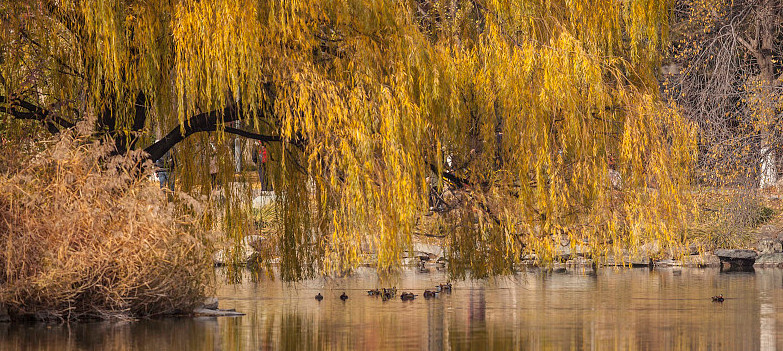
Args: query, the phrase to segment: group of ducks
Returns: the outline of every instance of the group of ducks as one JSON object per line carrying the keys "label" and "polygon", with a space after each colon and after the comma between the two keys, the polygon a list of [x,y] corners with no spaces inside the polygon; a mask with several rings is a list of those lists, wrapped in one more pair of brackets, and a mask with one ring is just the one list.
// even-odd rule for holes
{"label": "group of ducks", "polygon": [[[348,298],[347,294],[344,291],[340,296],[339,298],[343,301],[346,301]],[[322,294],[320,293],[318,293],[315,297],[316,300],[318,301],[322,301],[324,298]]]}
{"label": "group of ducks", "polygon": [[[397,292],[396,286],[391,288],[372,289],[367,291],[368,296],[380,296],[384,302],[396,296]],[[404,295],[403,301],[407,296],[408,292],[402,292],[401,299]]]}
{"label": "group of ducks", "polygon": [[[368,296],[380,296],[384,302],[397,296],[397,286],[390,288],[373,289],[367,291]],[[425,290],[423,294],[424,298],[427,299],[437,297],[438,293],[445,292],[450,293],[452,290],[452,284],[448,282],[445,284],[440,284],[435,286],[435,290]],[[402,301],[410,301],[415,299],[418,295],[414,294],[411,292],[403,292],[399,295]],[[316,301],[321,301],[325,297],[319,292],[315,297]],[[348,297],[344,291],[339,297],[342,301],[346,301]]]}
{"label": "group of ducks", "polygon": [[432,291],[433,290],[425,290],[423,294],[424,298],[427,299],[437,297],[438,294],[442,292],[451,293],[452,289],[452,285],[449,281],[447,284],[442,284],[435,286],[436,290]]}
{"label": "group of ducks", "polygon": [[[391,288],[385,288],[368,290],[367,292],[369,296],[380,296],[384,302],[396,296],[397,292],[396,286]],[[452,290],[452,284],[449,282],[445,284],[440,284],[435,287],[435,290],[425,290],[423,294],[424,298],[427,299],[437,297],[439,293],[444,292],[450,293]],[[402,301],[410,301],[415,299],[418,295],[414,294],[411,292],[402,292],[400,296]],[[724,303],[724,298],[722,294],[711,297],[712,302]],[[318,301],[322,301],[324,297],[320,292],[314,297]],[[346,301],[348,297],[344,291],[339,297],[342,301]]]}
{"label": "group of ducks", "polygon": [[[367,290],[368,296],[380,296],[384,302],[396,296],[397,292],[396,286],[388,289],[386,288]],[[445,284],[440,284],[435,287],[435,290],[425,290],[423,294],[424,298],[427,299],[437,297],[438,293],[445,292],[450,293],[452,290],[452,284],[449,282]],[[409,301],[414,300],[417,295],[410,292],[402,292],[400,296],[402,301]],[[724,302],[724,298],[722,294],[711,297],[712,301],[721,303]],[[322,301],[324,297],[320,292],[314,297],[318,301]],[[342,301],[346,301],[348,297],[344,291],[339,297]]]}

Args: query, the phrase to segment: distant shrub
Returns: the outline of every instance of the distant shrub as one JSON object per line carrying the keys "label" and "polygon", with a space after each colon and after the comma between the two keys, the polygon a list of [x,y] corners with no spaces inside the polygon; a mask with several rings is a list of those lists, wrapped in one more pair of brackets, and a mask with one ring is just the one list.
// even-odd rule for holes
{"label": "distant shrub", "polygon": [[755,238],[754,231],[760,226],[770,221],[776,214],[775,210],[765,205],[761,197],[754,188],[727,188],[718,189],[705,189],[699,200],[702,208],[702,212],[699,221],[695,223],[691,229],[691,236],[707,250],[711,250],[719,248],[740,248],[749,247]]}
{"label": "distant shrub", "polygon": [[142,175],[150,173],[151,162],[145,162],[141,154],[126,156],[110,156],[109,143],[86,143],[64,135],[24,162],[7,168],[0,176],[0,305],[4,305],[13,318],[58,319],[95,318],[132,318],[189,311],[201,302],[213,283],[211,254],[205,239],[198,234],[198,205],[185,195],[167,193]]}

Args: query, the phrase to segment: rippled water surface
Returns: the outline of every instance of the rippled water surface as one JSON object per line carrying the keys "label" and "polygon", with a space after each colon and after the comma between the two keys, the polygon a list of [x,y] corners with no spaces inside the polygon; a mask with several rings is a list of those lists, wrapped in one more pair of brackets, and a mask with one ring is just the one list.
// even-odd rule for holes
{"label": "rippled water surface", "polygon": [[[66,325],[40,324],[0,324],[0,350],[318,350],[450,350],[614,350],[721,350],[783,350],[783,321],[777,322],[783,311],[783,269],[758,269],[753,272],[721,272],[717,269],[639,269],[602,269],[595,273],[590,270],[531,271],[504,278],[454,281],[454,292],[427,301],[420,295],[413,301],[404,302],[397,298],[384,302],[379,298],[367,296],[366,290],[382,286],[373,270],[364,269],[349,277],[313,280],[290,284],[263,277],[247,277],[242,285],[221,285],[218,291],[221,308],[234,308],[247,315],[234,318],[167,319],[126,323],[83,323]],[[427,273],[407,269],[383,284],[420,294],[427,288],[446,281],[446,273],[433,268]],[[723,304],[711,302],[710,297],[721,293],[727,298]],[[344,291],[350,296],[345,303],[337,297]],[[320,291],[326,298],[319,303],[313,298]]]}

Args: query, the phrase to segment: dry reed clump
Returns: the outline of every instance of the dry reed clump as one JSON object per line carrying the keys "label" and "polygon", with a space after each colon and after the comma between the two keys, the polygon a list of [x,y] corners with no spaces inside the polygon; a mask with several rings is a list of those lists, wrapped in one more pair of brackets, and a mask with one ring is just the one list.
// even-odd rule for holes
{"label": "dry reed clump", "polygon": [[756,189],[748,188],[708,188],[702,189],[696,196],[702,210],[698,220],[691,226],[689,236],[706,251],[722,248],[746,248],[753,244],[757,239],[754,233],[759,227],[772,219],[776,211],[766,206],[762,198]]}
{"label": "dry reed clump", "polygon": [[109,148],[98,143],[88,144],[64,135],[24,165],[17,165],[16,169],[0,175],[0,300],[12,318],[26,319],[131,318],[191,311],[204,297],[214,280],[210,253],[203,237],[197,234],[197,209],[193,203],[184,205],[183,195],[168,194],[176,201],[167,201],[167,194],[154,183],[146,180],[143,174],[149,174],[150,162],[143,162],[141,155],[109,157]]}

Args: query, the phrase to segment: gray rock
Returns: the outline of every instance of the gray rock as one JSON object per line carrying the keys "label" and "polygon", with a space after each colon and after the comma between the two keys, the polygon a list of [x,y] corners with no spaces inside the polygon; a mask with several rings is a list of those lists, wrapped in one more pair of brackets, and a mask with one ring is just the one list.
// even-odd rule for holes
{"label": "gray rock", "polygon": [[626,256],[620,259],[613,257],[608,257],[606,261],[603,265],[608,266],[619,266],[642,267],[648,267],[652,264],[648,257],[640,257],[636,256],[632,257]]}
{"label": "gray rock", "polygon": [[734,265],[739,265],[748,266],[753,265],[756,259],[757,255],[756,251],[752,250],[738,249],[719,249],[715,251],[715,255],[720,259],[721,263],[728,263]]}
{"label": "gray rock", "polygon": [[[441,246],[431,245],[423,243],[413,243],[413,251],[427,255],[430,259],[435,260],[438,258],[443,256],[443,250]],[[415,255],[418,256],[420,255]]]}
{"label": "gray rock", "polygon": [[662,260],[659,260],[654,262],[654,266],[657,267],[672,267],[681,266],[683,262],[673,260],[671,259],[666,259]]}
{"label": "gray rock", "polygon": [[777,252],[773,253],[768,253],[760,254],[756,259],[754,265],[759,266],[783,266],[783,253]]}
{"label": "gray rock", "polygon": [[618,257],[614,255],[610,255],[608,256],[604,265],[609,266],[620,266],[643,267],[648,267],[652,266],[652,262],[649,256],[644,253],[640,252],[632,253],[627,250],[623,250],[622,256]]}
{"label": "gray rock", "polygon": [[401,259],[401,265],[406,266],[414,266],[418,265],[421,261],[418,257],[405,257]]}
{"label": "gray rock", "polygon": [[699,254],[686,256],[682,258],[683,266],[690,267],[715,267],[720,265],[720,261],[718,257],[710,253]]}
{"label": "gray rock", "polygon": [[254,191],[257,195],[252,201],[252,208],[259,209],[265,206],[273,204],[276,200],[276,194],[271,191]]}
{"label": "gray rock", "polygon": [[202,307],[202,308],[206,309],[217,310],[218,308],[218,299],[215,297],[208,297],[210,298],[206,298]]}
{"label": "gray rock", "polygon": [[584,257],[577,257],[570,259],[564,263],[567,266],[572,266],[585,267],[590,266],[594,263],[593,262],[592,260]]}
{"label": "gray rock", "polygon": [[779,239],[766,238],[761,240],[757,243],[756,247],[760,254],[779,253],[783,252],[783,242]]}
{"label": "gray rock", "polygon": [[742,249],[719,249],[715,251],[715,255],[722,259],[724,258],[731,259],[756,259],[757,255],[756,251],[752,250]]}
{"label": "gray rock", "polygon": [[233,309],[214,309],[198,308],[193,311],[193,315],[198,316],[223,317],[244,316],[246,314],[237,311]]}

